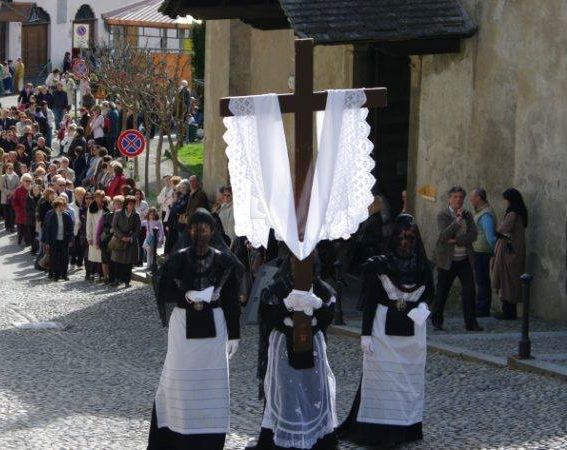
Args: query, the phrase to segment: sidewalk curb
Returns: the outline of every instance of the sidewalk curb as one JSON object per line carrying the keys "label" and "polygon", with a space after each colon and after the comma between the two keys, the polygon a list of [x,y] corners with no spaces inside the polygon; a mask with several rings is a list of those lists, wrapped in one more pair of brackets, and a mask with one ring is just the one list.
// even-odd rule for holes
{"label": "sidewalk curb", "polygon": [[145,284],[151,284],[151,278],[147,276],[143,276],[143,275],[134,271],[132,273],[132,280],[144,283]]}
{"label": "sidewalk curb", "polygon": [[535,359],[519,359],[516,357],[508,357],[507,364],[511,369],[523,371],[556,378],[564,382],[567,382],[567,368],[559,365]]}
{"label": "sidewalk curb", "polygon": [[433,340],[428,340],[427,343],[428,349],[434,352],[461,359],[466,361],[482,363],[496,367],[503,368],[507,367],[507,362],[505,357],[499,357],[486,354],[443,343]]}
{"label": "sidewalk curb", "polygon": [[[525,360],[520,360],[515,357],[500,357],[473,351],[463,348],[439,342],[434,339],[429,338],[427,341],[427,346],[430,351],[471,362],[481,363],[499,368],[507,368],[552,377],[567,382],[567,368],[559,365],[535,359]],[[329,334],[345,336],[356,338],[360,337],[360,333],[347,326],[341,326],[331,325],[329,328]]]}

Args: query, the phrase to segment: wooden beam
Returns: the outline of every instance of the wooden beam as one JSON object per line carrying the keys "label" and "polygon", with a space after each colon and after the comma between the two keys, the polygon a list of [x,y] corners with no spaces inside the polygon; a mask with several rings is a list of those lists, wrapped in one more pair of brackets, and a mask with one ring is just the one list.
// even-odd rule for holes
{"label": "wooden beam", "polygon": [[[387,107],[387,88],[381,87],[377,88],[369,88],[365,89],[367,100],[363,107]],[[278,95],[280,107],[282,113],[294,113],[298,110],[297,99],[293,93],[281,94]],[[327,95],[327,91],[319,91],[312,94],[310,105],[313,111],[320,111],[325,109],[326,105]],[[229,108],[230,99],[236,97],[226,97],[220,99],[220,117],[229,117],[233,115]]]}

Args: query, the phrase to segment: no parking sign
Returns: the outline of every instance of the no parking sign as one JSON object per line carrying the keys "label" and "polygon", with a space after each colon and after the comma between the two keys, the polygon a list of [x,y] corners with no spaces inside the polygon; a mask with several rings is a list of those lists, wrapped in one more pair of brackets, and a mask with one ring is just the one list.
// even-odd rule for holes
{"label": "no parking sign", "polygon": [[144,151],[146,144],[144,135],[139,131],[134,129],[130,129],[122,132],[119,136],[117,142],[117,146],[121,154],[126,157],[131,158],[135,157],[139,155]]}

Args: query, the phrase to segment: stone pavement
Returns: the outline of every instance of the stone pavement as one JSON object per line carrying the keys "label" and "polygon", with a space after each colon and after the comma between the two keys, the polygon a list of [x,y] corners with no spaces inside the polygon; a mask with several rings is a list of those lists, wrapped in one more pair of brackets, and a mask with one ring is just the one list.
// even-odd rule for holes
{"label": "stone pavement", "polygon": [[[110,289],[103,285],[85,282],[82,272],[73,273],[69,282],[48,282],[44,274],[32,270],[32,257],[14,244],[14,239],[0,230],[0,450],[67,449],[144,449],[146,440],[152,403],[166,349],[166,330],[160,326],[151,289],[138,282],[129,289]],[[441,354],[429,354],[426,385],[425,440],[402,448],[410,449],[567,449],[567,389],[564,383],[541,376],[454,359]],[[241,348],[231,363],[232,425],[226,449],[241,449],[248,439],[256,435],[261,419],[262,403],[257,400],[256,365],[257,333],[255,327],[245,326]],[[338,410],[340,420],[347,414],[359,382],[361,357],[358,341],[350,337],[329,335],[329,358],[338,383]],[[34,323],[53,320],[61,325],[60,329],[44,330],[17,328],[14,323]],[[342,449],[358,448],[344,443]]]}

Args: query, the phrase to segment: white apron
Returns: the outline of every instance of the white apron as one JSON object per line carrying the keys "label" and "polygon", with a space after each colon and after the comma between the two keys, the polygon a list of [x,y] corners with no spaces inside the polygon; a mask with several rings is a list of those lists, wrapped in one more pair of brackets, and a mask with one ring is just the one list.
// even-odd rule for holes
{"label": "white apron", "polygon": [[229,428],[229,378],[227,348],[228,335],[224,315],[221,308],[213,309],[217,337],[212,338],[186,339],[186,314],[184,309],[175,307],[169,320],[168,349],[155,400],[157,422],[158,428],[166,427],[175,432],[183,434],[214,434],[227,433]]}
{"label": "white apron", "polygon": [[[386,316],[388,308],[380,304],[377,309],[372,332],[372,342],[374,353],[363,355],[363,373],[361,391],[361,401],[357,421],[378,424],[407,426],[422,422],[424,403],[424,385],[426,354],[426,324],[419,325],[414,322],[415,332],[414,336],[391,336],[385,334]],[[393,301],[396,295],[390,295],[395,288],[389,281],[383,280],[384,287]],[[398,296],[408,298],[408,294],[397,291]]]}
{"label": "white apron", "polygon": [[311,449],[319,439],[334,431],[338,424],[335,405],[336,383],[327,359],[326,346],[323,334],[319,331],[313,336],[315,368],[300,370],[296,370],[289,365],[286,337],[283,333],[275,330],[270,334],[268,365],[264,383],[266,400],[266,404],[261,427],[271,429],[274,434],[274,443],[278,446]]}

